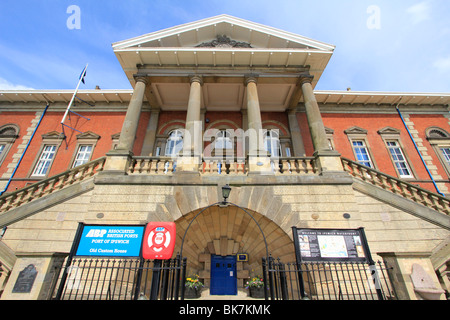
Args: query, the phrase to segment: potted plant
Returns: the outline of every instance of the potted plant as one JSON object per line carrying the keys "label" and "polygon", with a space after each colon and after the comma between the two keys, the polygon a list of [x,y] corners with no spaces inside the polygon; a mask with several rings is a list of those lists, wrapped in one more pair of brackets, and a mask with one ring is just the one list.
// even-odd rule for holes
{"label": "potted plant", "polygon": [[250,296],[254,298],[264,298],[264,282],[261,276],[256,276],[252,278],[246,283],[246,288],[249,289]]}
{"label": "potted plant", "polygon": [[190,277],[186,278],[185,287],[185,293],[184,297],[187,298],[199,298],[200,296],[201,289],[204,286],[202,282],[198,280],[199,275],[195,275]]}

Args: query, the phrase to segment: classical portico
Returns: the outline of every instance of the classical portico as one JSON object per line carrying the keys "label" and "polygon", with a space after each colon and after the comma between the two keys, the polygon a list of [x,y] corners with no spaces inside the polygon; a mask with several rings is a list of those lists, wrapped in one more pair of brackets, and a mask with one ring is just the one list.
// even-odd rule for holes
{"label": "classical portico", "polygon": [[[124,170],[127,166],[123,161],[133,156],[131,152],[143,103],[148,102],[153,110],[186,112],[183,149],[177,162],[177,172],[198,172],[203,156],[203,126],[202,111],[240,111],[243,115],[246,142],[246,159],[248,173],[260,173],[270,170],[270,156],[264,148],[264,134],[261,112],[284,112],[288,114],[293,158],[305,156],[303,138],[295,115],[301,108],[306,113],[318,167],[324,172],[342,170],[338,154],[329,150],[321,115],[313,90],[332,54],[334,46],[277,30],[225,15],[208,19],[123,41],[113,44],[114,51],[134,88],[120,137],[119,146],[109,154],[108,164],[106,170]],[[144,149],[147,153],[140,156],[149,156],[153,149],[155,128],[149,128]],[[153,112],[151,123],[155,124],[158,113]],[[117,157],[122,157],[120,162]]]}

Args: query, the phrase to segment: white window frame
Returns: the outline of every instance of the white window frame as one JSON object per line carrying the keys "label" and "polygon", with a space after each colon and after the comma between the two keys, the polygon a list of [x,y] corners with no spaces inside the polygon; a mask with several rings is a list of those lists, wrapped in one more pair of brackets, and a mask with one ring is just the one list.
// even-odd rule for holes
{"label": "white window frame", "polygon": [[214,143],[214,149],[217,150],[228,150],[233,149],[233,145],[230,132],[225,129],[219,129],[219,130],[216,135]]}
{"label": "white window frame", "polygon": [[168,135],[168,137],[166,141],[165,152],[165,156],[170,157],[176,157],[181,150],[182,152],[183,146],[183,131],[180,129],[175,129],[171,131],[170,131]]}
{"label": "white window frame", "polygon": [[368,130],[355,126],[350,128],[343,131],[347,136],[354,155],[355,161],[364,165],[359,159],[357,152],[354,145],[354,142],[362,142],[365,149],[368,157],[370,160],[371,168],[377,170],[378,168],[375,159],[372,154],[370,145],[367,138]]}
{"label": "white window frame", "polygon": [[[57,155],[58,150],[62,142],[64,137],[61,133],[56,131],[53,131],[42,135],[42,144],[40,149],[34,161],[29,174],[29,178],[44,178],[48,176],[55,159]],[[45,153],[47,153],[46,148],[48,146],[55,146],[54,151],[52,151],[53,155],[51,159],[43,159]],[[43,165],[39,164],[43,161],[48,161],[49,165],[47,167],[45,173],[38,169]]]}
{"label": "white window frame", "polygon": [[446,173],[450,178],[450,154],[446,155],[442,149],[446,149],[450,150],[450,134],[442,128],[436,127],[431,127],[426,130],[426,137],[431,146],[436,154]]}
{"label": "white window frame", "polygon": [[[0,141],[0,159],[1,159],[5,159],[4,158],[7,152],[6,151],[7,144],[5,143],[1,143]],[[1,160],[0,160],[0,164],[1,164]]]}
{"label": "white window frame", "polygon": [[[99,135],[91,131],[88,131],[77,135],[77,144],[73,155],[69,165],[69,169],[71,169],[84,164],[90,161],[91,159],[97,143],[100,138]],[[86,151],[81,149],[84,147],[90,147],[90,152],[86,152]],[[81,155],[84,158],[80,158]]]}
{"label": "white window frame", "polygon": [[50,170],[58,149],[58,146],[55,144],[45,144],[42,148],[39,158],[33,170],[32,176],[41,177],[46,177],[48,174]]}
{"label": "white window frame", "polygon": [[[439,148],[440,152],[441,150],[442,158],[447,166],[450,166],[450,146],[440,146]],[[444,150],[449,150],[446,152],[444,152]]]}
{"label": "white window frame", "polygon": [[[386,146],[387,148],[392,161],[393,161],[394,167],[398,174],[400,178],[414,178],[414,175],[401,146],[398,140],[386,140]],[[407,174],[401,172],[404,170],[407,170]],[[396,150],[395,154],[391,151]],[[398,167],[400,166],[398,165],[402,166],[404,167]],[[401,157],[402,159],[399,158]]]}
{"label": "white window frame", "polygon": [[[356,161],[363,165],[364,165],[373,169],[374,169],[373,161],[372,160],[371,155],[368,148],[365,140],[363,139],[355,139],[351,141],[354,154],[355,154]],[[360,156],[367,157],[367,159],[361,159]],[[357,144],[359,145],[354,145]]]}
{"label": "white window frame", "polygon": [[6,124],[8,125],[1,126],[0,129],[0,146],[4,146],[0,152],[0,167],[2,164],[14,143],[17,138],[18,138],[19,128],[17,125],[13,124]]}
{"label": "white window frame", "polygon": [[[280,140],[279,135],[279,133],[277,129],[267,129],[267,130],[264,134],[264,147],[265,151],[269,152],[271,158],[278,158],[281,156],[282,152]],[[272,150],[276,150],[277,152],[275,155]]]}
{"label": "white window frame", "polygon": [[72,167],[73,168],[80,166],[90,161],[92,155],[93,149],[93,145],[91,144],[79,144],[78,149],[73,162]]}

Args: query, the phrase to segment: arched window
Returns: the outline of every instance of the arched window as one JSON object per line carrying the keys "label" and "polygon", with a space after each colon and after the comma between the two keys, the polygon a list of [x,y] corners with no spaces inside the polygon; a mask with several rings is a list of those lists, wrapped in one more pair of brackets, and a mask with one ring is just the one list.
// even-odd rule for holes
{"label": "arched window", "polygon": [[177,129],[170,132],[166,144],[165,152],[165,156],[175,157],[182,149],[183,145],[183,134],[182,130]]}
{"label": "arched window", "polygon": [[216,150],[219,149],[232,149],[233,147],[232,140],[231,142],[231,137],[230,133],[226,130],[220,130],[217,134],[215,138],[215,146],[214,146]]}
{"label": "arched window", "polygon": [[1,165],[7,154],[18,136],[19,128],[17,125],[13,124],[9,124],[1,127],[0,128],[0,165]]}
{"label": "arched window", "polygon": [[428,141],[438,157],[441,163],[446,171],[447,175],[450,176],[450,134],[445,130],[441,128],[437,127],[431,127],[426,130],[426,136]]}
{"label": "arched window", "polygon": [[280,157],[281,153],[281,147],[280,143],[278,130],[269,129],[265,134],[264,139],[264,146],[265,150],[269,153],[271,157]]}

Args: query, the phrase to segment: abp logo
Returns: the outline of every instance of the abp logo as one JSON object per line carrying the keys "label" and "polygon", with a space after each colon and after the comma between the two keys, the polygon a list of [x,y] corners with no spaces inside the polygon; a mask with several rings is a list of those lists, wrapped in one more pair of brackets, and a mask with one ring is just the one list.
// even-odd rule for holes
{"label": "abp logo", "polygon": [[102,238],[107,232],[107,230],[103,229],[91,229],[86,235],[86,237],[98,237]]}

